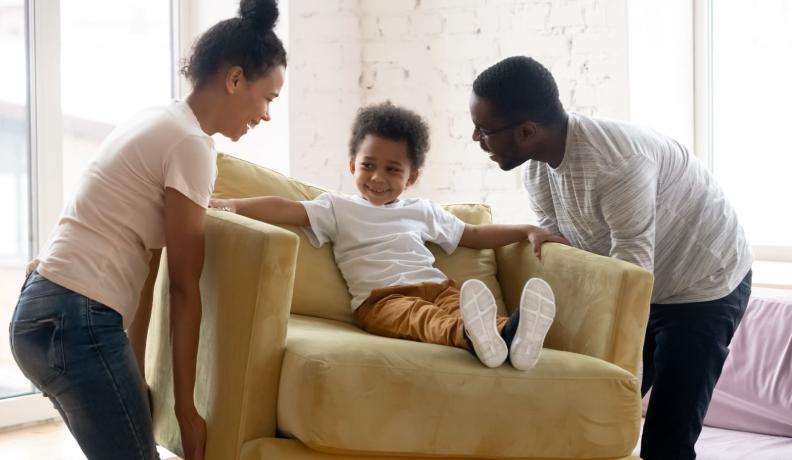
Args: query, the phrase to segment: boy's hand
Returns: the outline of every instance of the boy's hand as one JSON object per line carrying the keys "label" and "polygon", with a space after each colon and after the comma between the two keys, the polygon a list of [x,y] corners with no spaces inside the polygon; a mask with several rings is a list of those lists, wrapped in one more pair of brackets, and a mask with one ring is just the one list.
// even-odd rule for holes
{"label": "boy's hand", "polygon": [[548,231],[540,228],[532,228],[528,233],[527,239],[531,242],[535,254],[541,261],[541,246],[546,242],[553,242],[572,246],[570,242],[560,235]]}
{"label": "boy's hand", "polygon": [[235,200],[231,199],[211,199],[209,205],[210,208],[218,209],[219,210],[235,213],[237,212]]}

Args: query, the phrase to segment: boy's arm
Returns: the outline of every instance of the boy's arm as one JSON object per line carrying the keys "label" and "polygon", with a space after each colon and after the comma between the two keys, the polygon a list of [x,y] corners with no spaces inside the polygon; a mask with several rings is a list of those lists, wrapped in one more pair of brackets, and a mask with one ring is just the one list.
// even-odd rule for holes
{"label": "boy's arm", "polygon": [[529,240],[532,244],[537,257],[541,257],[541,245],[546,242],[555,242],[570,245],[568,241],[561,236],[535,226],[524,224],[517,225],[499,224],[483,224],[479,225],[465,224],[465,228],[459,243],[460,246],[476,249],[482,249],[495,248],[522,241]]}
{"label": "boy's arm", "polygon": [[261,197],[234,199],[214,199],[210,201],[210,207],[232,212],[264,222],[279,225],[286,225],[309,226],[310,222],[305,207],[299,202],[275,196],[265,196]]}

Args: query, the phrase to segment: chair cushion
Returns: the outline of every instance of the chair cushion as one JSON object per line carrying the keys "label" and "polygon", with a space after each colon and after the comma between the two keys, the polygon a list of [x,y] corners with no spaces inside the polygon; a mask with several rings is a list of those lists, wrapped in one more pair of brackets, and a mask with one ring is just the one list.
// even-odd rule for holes
{"label": "chair cushion", "polygon": [[[286,227],[296,232],[301,240],[298,256],[291,312],[354,323],[354,318],[350,310],[351,299],[345,282],[336,265],[330,244],[316,250],[298,227]],[[279,196],[295,200],[310,200],[327,190],[288,177],[270,169],[221,153],[217,159],[218,173],[213,196],[220,198],[239,198],[266,195]],[[436,266],[451,278],[461,282],[470,278],[478,278],[485,282],[493,292],[502,312],[504,312],[501,289],[496,279],[496,264],[494,251],[459,248],[451,257],[435,245],[428,245],[436,258]],[[448,210],[467,223],[491,223],[491,211],[488,206],[477,204],[446,205]]]}
{"label": "chair cushion", "polygon": [[730,352],[714,392],[705,420],[705,424],[715,427],[773,435],[792,437],[792,345],[792,296],[785,298],[764,298],[755,296],[750,299],[746,312],[730,344]]}
{"label": "chair cushion", "polygon": [[291,315],[278,395],[278,428],[283,433],[296,438],[315,450],[366,454],[464,456],[479,458],[557,457],[562,458],[620,457],[629,455],[637,441],[640,418],[639,390],[637,378],[619,367],[598,359],[572,353],[545,349],[536,367],[528,372],[517,371],[507,364],[497,369],[486,368],[471,354],[463,349],[374,336],[351,325],[335,321]]}

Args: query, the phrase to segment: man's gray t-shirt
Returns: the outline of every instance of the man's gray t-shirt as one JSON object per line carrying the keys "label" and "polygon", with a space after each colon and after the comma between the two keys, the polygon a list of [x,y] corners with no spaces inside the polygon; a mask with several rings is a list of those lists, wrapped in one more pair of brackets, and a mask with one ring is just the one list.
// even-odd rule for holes
{"label": "man's gray t-shirt", "polygon": [[569,113],[565,156],[556,170],[542,162],[529,160],[525,166],[523,179],[530,201],[542,227],[560,233],[578,248],[634,263],[655,273],[652,303],[687,303],[719,299],[734,290],[750,269],[752,262],[751,250],[735,212],[710,172],[678,142],[651,130],[630,124]]}

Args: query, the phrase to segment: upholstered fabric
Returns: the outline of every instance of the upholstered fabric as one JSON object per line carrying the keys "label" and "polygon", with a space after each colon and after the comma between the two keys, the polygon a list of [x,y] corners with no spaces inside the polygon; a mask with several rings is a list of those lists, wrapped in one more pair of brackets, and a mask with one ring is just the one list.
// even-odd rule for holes
{"label": "upholstered fabric", "polygon": [[[495,287],[495,269],[508,306],[516,306],[524,281],[536,275],[548,280],[557,295],[558,314],[546,343],[548,347],[535,370],[522,373],[511,368],[487,369],[461,349],[370,336],[352,324],[348,295],[329,248],[313,249],[297,228],[295,233],[228,213],[211,210],[207,218],[206,259],[201,281],[203,308],[195,401],[208,423],[207,460],[320,459],[351,458],[350,451],[368,458],[416,458],[437,455],[447,458],[546,458],[625,458],[637,441],[640,404],[636,375],[652,286],[651,275],[633,265],[555,244],[543,247],[543,261],[536,260],[528,243],[518,244],[494,251],[458,250],[450,257],[437,250],[437,266],[459,281],[472,277],[482,278]],[[173,410],[172,359],[170,351],[167,271],[162,269],[157,286],[147,354],[147,378],[153,393],[156,441],[178,453],[181,445]],[[308,200],[322,190],[222,154],[218,159],[217,197],[240,197],[268,194]],[[489,208],[476,205],[461,205],[448,208],[467,222],[489,222]],[[289,433],[304,442],[278,437]]]}
{"label": "upholstered fabric", "polygon": [[[350,460],[424,460],[437,457],[416,456],[410,457],[401,456],[361,455],[343,455],[313,450],[296,440],[291,439],[263,438],[246,443],[243,447],[241,460],[287,459],[292,460],[337,460],[341,459]],[[628,456],[615,458],[599,458],[595,460],[640,460],[639,456]],[[443,457],[444,460],[469,460],[474,457]],[[523,460],[560,460],[547,458],[532,458]]]}
{"label": "upholstered fabric", "polygon": [[785,298],[762,298],[760,294],[752,297],[730,345],[730,352],[714,392],[704,423],[709,426],[773,435],[792,437],[792,296]]}
{"label": "upholstered fabric", "polygon": [[[284,226],[296,233],[301,241],[298,257],[292,312],[302,314],[333,319],[354,324],[347,287],[334,261],[331,245],[326,245],[319,249],[312,247],[302,230],[296,227]],[[215,197],[234,198],[267,195],[274,195],[296,200],[310,200],[326,190],[288,177],[264,167],[224,154],[218,154],[218,176],[215,186]],[[472,277],[480,279],[489,286],[501,306],[503,302],[499,284],[496,279],[496,263],[493,251],[462,248],[455,251],[453,260],[437,246],[429,245],[436,258],[436,266],[448,275],[461,282]],[[474,204],[447,205],[446,208],[467,223],[491,223],[491,214],[489,206]]]}
{"label": "upholstered fabric", "polygon": [[541,457],[611,457],[629,455],[637,438],[641,413],[638,381],[634,375],[610,363],[584,355],[546,349],[535,368],[528,372],[517,371],[508,364],[496,369],[485,368],[470,352],[456,348],[375,336],[339,322],[293,315],[290,321],[278,399],[278,427],[316,450],[415,455],[472,456],[482,458]]}
{"label": "upholstered fabric", "polygon": [[633,264],[611,258],[600,256],[559,244],[547,244],[542,247],[542,260],[538,259],[528,245],[523,243],[496,249],[499,276],[507,306],[518,303],[522,285],[529,277],[540,277],[549,283],[554,292],[557,306],[556,317],[545,341],[545,347],[592,356],[615,364],[636,375],[642,356],[642,349],[648,316],[648,300],[651,295],[653,278],[650,273]]}
{"label": "upholstered fabric", "polygon": [[[276,429],[275,407],[291,297],[298,240],[292,233],[273,226],[228,213],[210,210],[207,215],[205,264],[201,279],[202,317],[196,375],[195,403],[208,425],[206,460],[235,459],[244,442],[251,439],[274,436]],[[172,357],[169,337],[170,317],[166,255],[164,255],[155,291],[154,307],[148,336],[146,376],[153,395],[155,435],[158,443],[177,453],[181,453],[181,442],[173,408]]]}
{"label": "upholstered fabric", "polygon": [[[428,246],[435,257],[435,266],[442,271],[451,279],[455,280],[460,284],[466,280],[473,278],[482,280],[492,292],[498,305],[501,314],[507,314],[503,299],[501,287],[496,277],[497,268],[494,250],[489,249],[481,250],[459,247],[450,255],[446,254],[439,246],[430,243]],[[491,223],[492,219],[491,209],[488,205],[476,204],[451,204],[442,206],[466,223],[476,224]]]}

